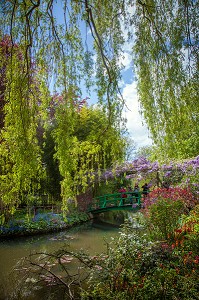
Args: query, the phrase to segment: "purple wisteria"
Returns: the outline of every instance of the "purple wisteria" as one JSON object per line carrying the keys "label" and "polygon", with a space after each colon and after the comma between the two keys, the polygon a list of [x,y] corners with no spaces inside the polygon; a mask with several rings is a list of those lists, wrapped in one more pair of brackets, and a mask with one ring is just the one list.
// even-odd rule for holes
{"label": "purple wisteria", "polygon": [[104,171],[101,175],[101,179],[109,180],[114,178],[121,177],[128,179],[135,179],[138,181],[145,180],[149,177],[152,182],[157,176],[157,172],[163,180],[178,181],[178,183],[188,184],[190,183],[194,185],[197,189],[199,185],[199,156],[194,158],[189,160],[184,160],[180,162],[171,161],[169,164],[160,164],[156,161],[152,162],[143,157],[136,159],[131,162],[125,162],[122,164],[117,164],[111,169]]}

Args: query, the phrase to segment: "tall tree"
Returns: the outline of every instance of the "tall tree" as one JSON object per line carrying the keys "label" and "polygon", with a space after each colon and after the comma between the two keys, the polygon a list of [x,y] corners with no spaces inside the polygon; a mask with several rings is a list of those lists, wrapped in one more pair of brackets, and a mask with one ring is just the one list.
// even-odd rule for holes
{"label": "tall tree", "polygon": [[[62,195],[65,200],[71,195],[73,184],[71,173],[77,171],[76,157],[73,150],[77,149],[77,140],[73,134],[76,116],[75,112],[74,99],[77,94],[81,94],[80,88],[83,79],[87,78],[86,82],[87,86],[92,73],[92,55],[86,41],[89,29],[91,30],[94,42],[91,50],[96,50],[98,56],[95,69],[98,86],[98,95],[101,103],[104,103],[104,111],[108,116],[107,128],[99,129],[104,135],[104,139],[109,138],[108,127],[115,123],[120,131],[120,123],[115,121],[120,112],[115,106],[115,100],[119,105],[117,93],[118,66],[115,62],[117,54],[116,39],[116,33],[112,34],[110,30],[110,25],[120,30],[119,19],[117,15],[119,6],[117,7],[112,3],[101,6],[99,1],[95,3],[96,10],[93,10],[92,3],[75,1],[67,1],[59,2],[46,0],[42,1],[15,1],[3,1],[0,5],[0,29],[1,39],[7,33],[11,37],[10,54],[6,62],[5,83],[3,113],[4,121],[1,139],[1,164],[2,168],[1,177],[1,196],[6,204],[5,197],[15,204],[20,191],[34,192],[33,182],[34,177],[39,178],[39,169],[45,171],[45,167],[41,163],[41,154],[37,137],[37,125],[42,122],[42,127],[47,130],[50,120],[47,115],[51,104],[48,90],[51,78],[55,79],[54,90],[63,91],[63,105],[56,108],[56,128],[53,135],[56,147],[56,157],[59,162],[59,170],[63,177],[62,186]],[[85,21],[85,37],[86,49],[82,45],[82,33],[79,26]],[[20,45],[20,53],[23,60],[19,60],[14,50],[14,44]],[[85,143],[81,143],[79,151],[85,151]],[[108,31],[102,21],[103,15],[106,20]],[[92,147],[93,154],[98,152],[98,148]],[[87,144],[87,150],[91,153],[91,144]],[[1,66],[4,66],[5,61],[1,56]],[[61,10],[61,22],[56,21],[58,16],[59,19]],[[115,19],[111,19],[111,14],[115,14]],[[107,43],[107,36],[111,37]],[[96,31],[99,27],[101,32]],[[89,173],[85,171],[81,174]]]}
{"label": "tall tree", "polygon": [[117,161],[121,162],[124,158],[125,152],[125,141],[120,132],[114,124],[109,125],[109,119],[107,115],[103,110],[102,107],[87,107],[85,102],[83,106],[81,101],[78,102],[82,105],[77,105],[77,101],[74,101],[74,94],[68,93],[67,97],[72,97],[73,107],[74,109],[62,102],[56,107],[55,111],[52,134],[54,140],[56,152],[55,152],[54,156],[58,162],[60,173],[62,177],[61,186],[61,191],[63,200],[63,204],[67,204],[67,199],[68,195],[74,196],[85,191],[87,187],[95,184],[96,176],[99,177],[102,171],[106,168],[112,166],[113,162]]}

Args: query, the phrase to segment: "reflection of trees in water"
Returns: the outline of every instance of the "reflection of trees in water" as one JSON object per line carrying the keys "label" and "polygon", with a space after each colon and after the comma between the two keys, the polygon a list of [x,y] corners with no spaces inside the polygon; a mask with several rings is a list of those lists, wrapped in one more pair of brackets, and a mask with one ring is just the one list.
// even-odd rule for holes
{"label": "reflection of trees in water", "polygon": [[104,222],[112,225],[116,225],[118,226],[122,224],[123,224],[125,219],[128,218],[128,213],[125,211],[121,211],[117,210],[119,211],[109,211],[102,213],[98,214],[96,218],[99,223],[99,221]]}
{"label": "reflection of trees in water", "polygon": [[42,299],[49,299],[53,300],[60,299],[80,299],[79,295],[82,287],[86,287],[88,277],[93,270],[93,267],[97,269],[99,260],[105,259],[101,256],[91,256],[82,250],[74,252],[68,249],[70,248],[66,246],[53,253],[39,252],[32,254],[18,262],[18,264],[15,268],[15,271],[17,271],[19,280],[15,283],[16,288],[9,299],[29,299],[33,300]]}
{"label": "reflection of trees in water", "polygon": [[120,210],[122,211],[110,211],[97,215],[97,219],[95,221],[94,225],[95,227],[100,224],[103,226],[107,224],[107,226],[114,226],[118,227],[123,225],[125,222],[125,220],[130,220],[134,229],[135,228],[139,227],[140,229],[140,224],[139,222],[142,217],[142,215],[140,212],[124,211]]}

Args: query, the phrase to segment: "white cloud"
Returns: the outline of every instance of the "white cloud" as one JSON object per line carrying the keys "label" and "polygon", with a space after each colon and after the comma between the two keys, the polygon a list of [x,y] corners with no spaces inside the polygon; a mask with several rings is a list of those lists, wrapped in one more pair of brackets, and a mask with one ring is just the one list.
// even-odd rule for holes
{"label": "white cloud", "polygon": [[149,132],[147,128],[143,123],[144,122],[139,112],[139,106],[137,93],[136,88],[136,83],[134,82],[130,84],[126,84],[123,89],[123,97],[125,101],[126,105],[124,109],[123,115],[127,120],[127,127],[131,137],[136,143],[138,148],[139,147],[145,146],[153,144],[152,143],[152,141],[149,136]]}
{"label": "white cloud", "polygon": [[124,70],[126,70],[130,68],[132,64],[132,55],[131,55],[127,52],[123,52],[125,53],[121,54],[119,61],[119,65],[123,65],[124,66]]}

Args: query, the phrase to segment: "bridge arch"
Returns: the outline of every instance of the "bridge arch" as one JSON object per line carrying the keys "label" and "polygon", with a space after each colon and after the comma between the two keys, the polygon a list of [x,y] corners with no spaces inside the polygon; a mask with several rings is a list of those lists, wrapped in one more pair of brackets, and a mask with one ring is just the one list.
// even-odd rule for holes
{"label": "bridge arch", "polygon": [[137,193],[131,192],[121,192],[123,193],[107,194],[97,197],[94,198],[92,203],[89,206],[87,212],[94,214],[98,214],[102,212],[117,210],[127,210],[136,211],[140,209],[141,207],[142,200],[144,196],[142,192]]}

